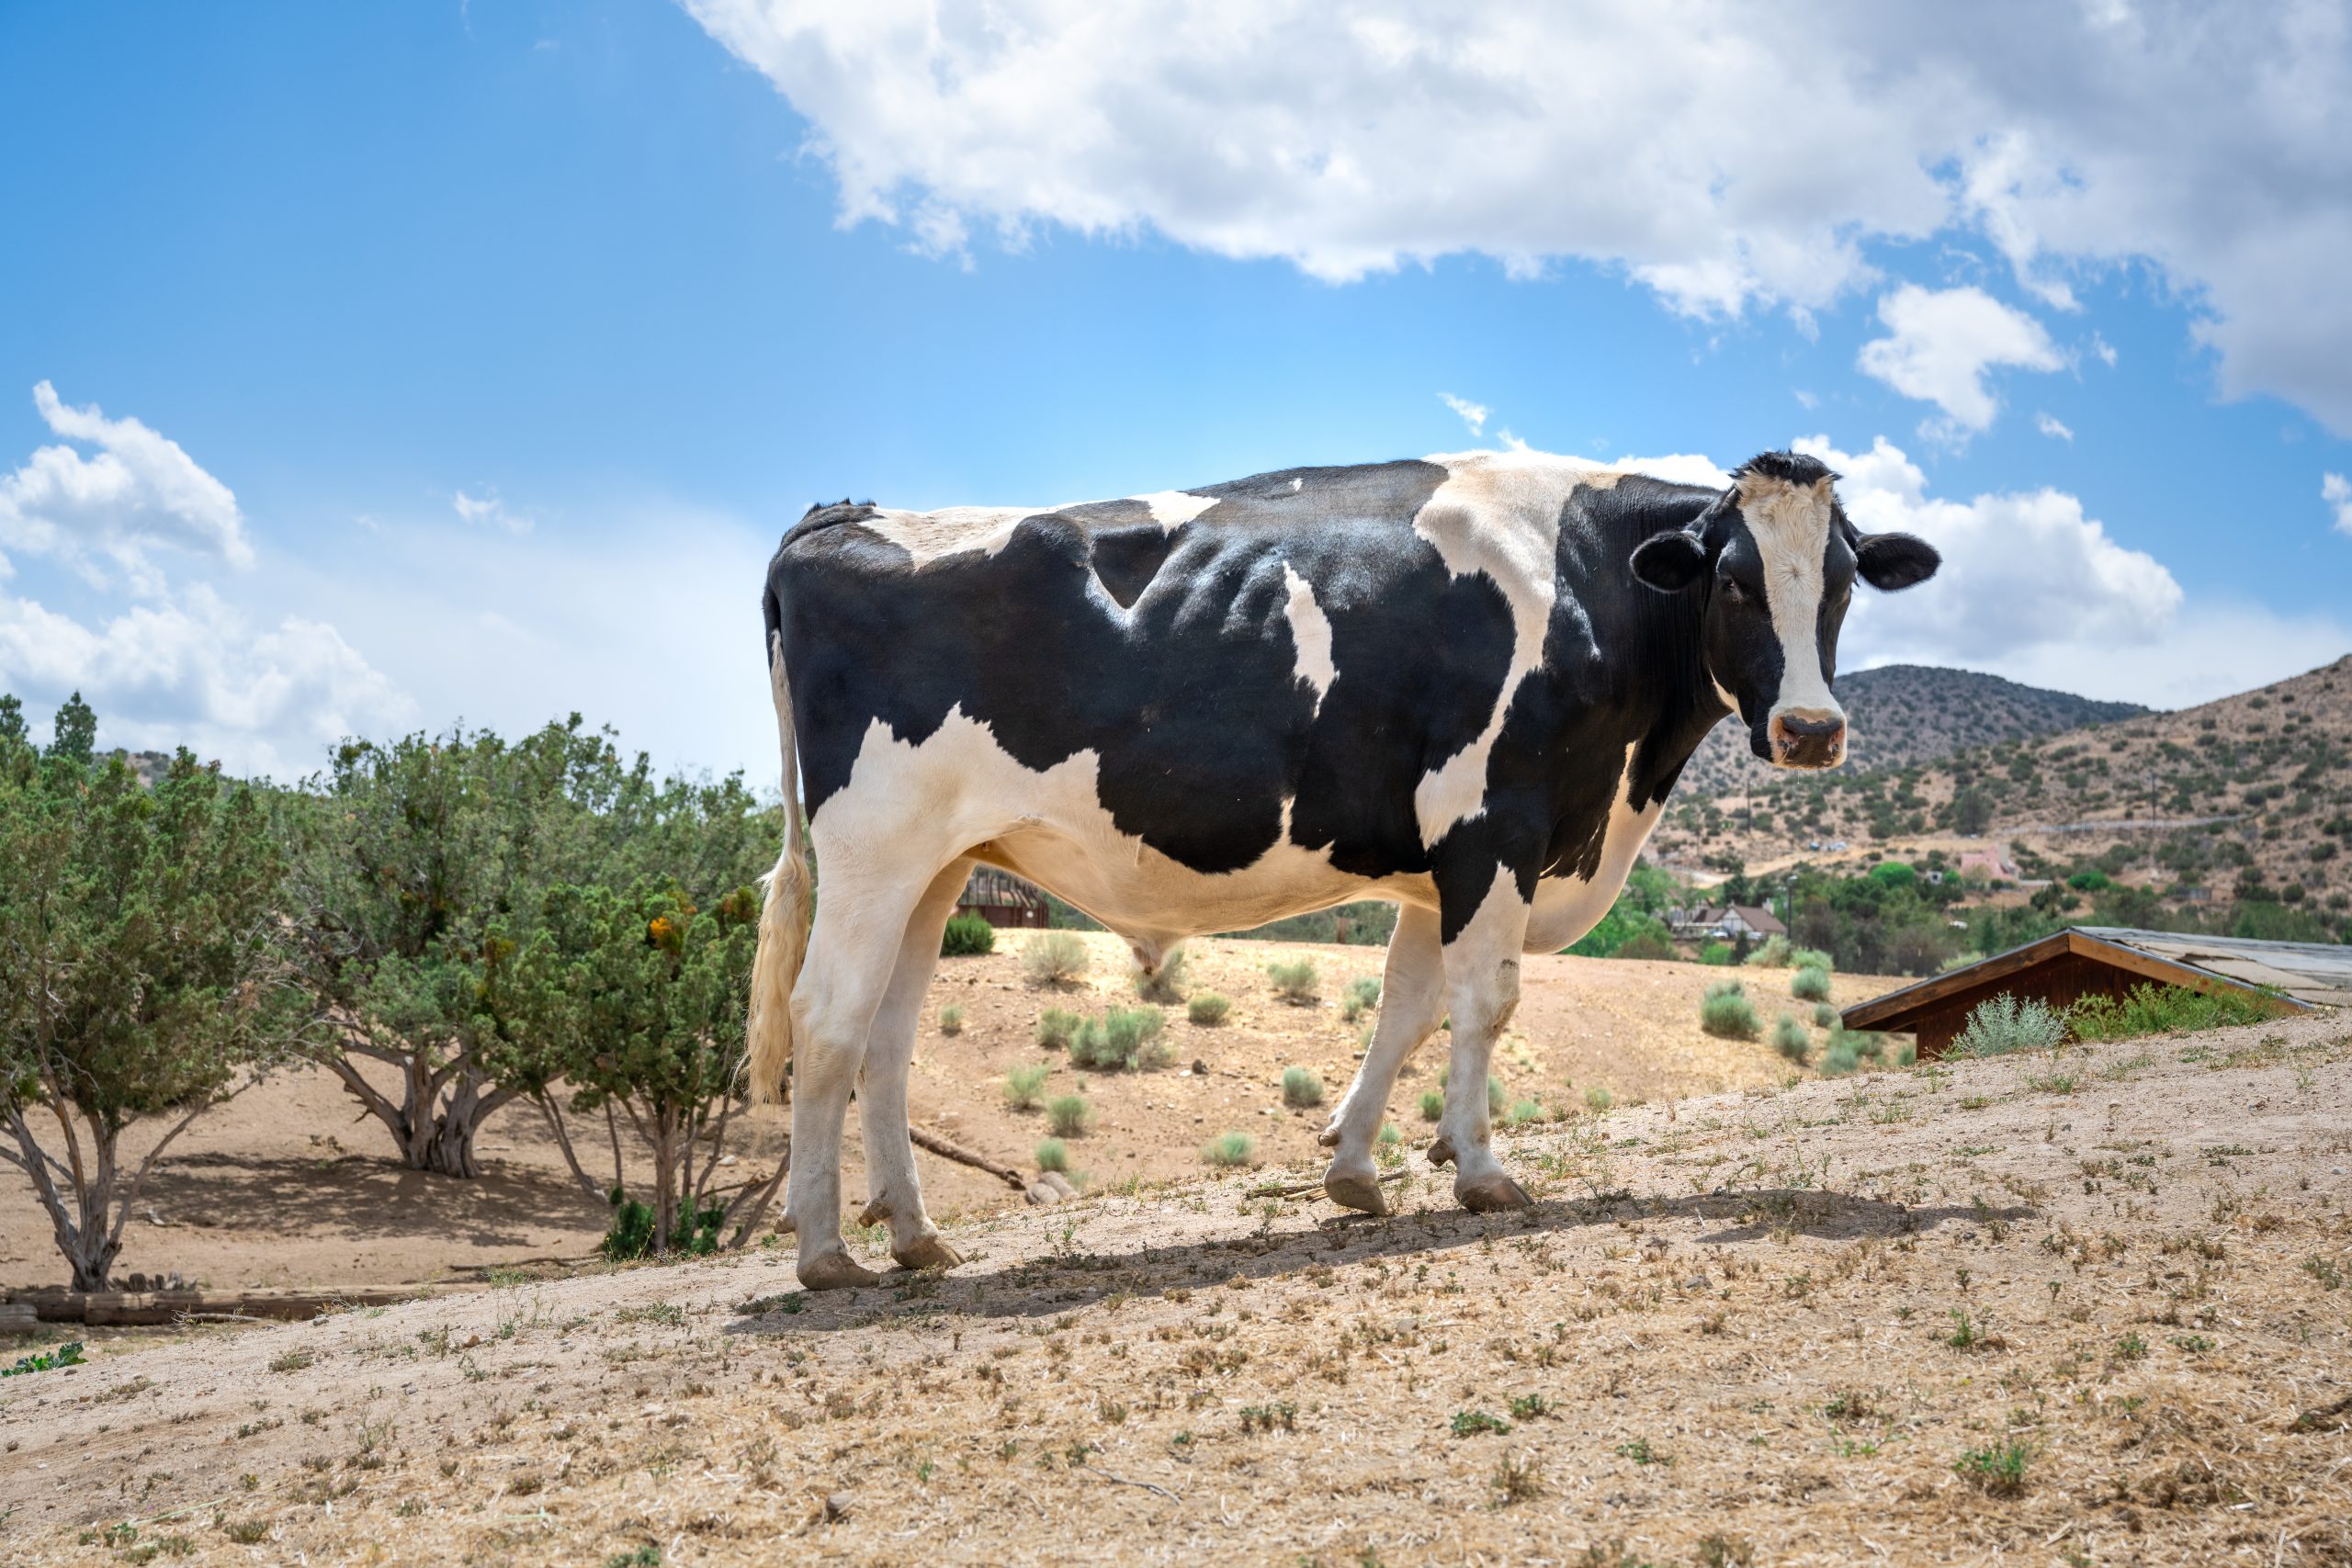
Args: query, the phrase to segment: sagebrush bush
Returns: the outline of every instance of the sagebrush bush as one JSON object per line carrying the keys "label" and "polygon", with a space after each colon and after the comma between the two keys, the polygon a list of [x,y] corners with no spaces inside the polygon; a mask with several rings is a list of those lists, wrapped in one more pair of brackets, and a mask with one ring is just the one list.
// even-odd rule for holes
{"label": "sagebrush bush", "polygon": [[1815,1027],[1829,1030],[1838,1025],[1839,1016],[1836,1009],[1826,1002],[1817,1003],[1813,1012],[1813,1021]]}
{"label": "sagebrush bush", "polygon": [[1091,961],[1086,945],[1075,933],[1062,930],[1035,932],[1028,941],[1023,951],[1023,973],[1034,986],[1067,986],[1074,983],[1086,973]]}
{"label": "sagebrush bush", "polygon": [[1819,1069],[1824,1076],[1833,1077],[1848,1076],[1860,1069],[1860,1055],[1858,1038],[1854,1035],[1838,1032],[1832,1035],[1823,1055]]}
{"label": "sagebrush bush", "polygon": [[1811,1054],[1812,1039],[1804,1025],[1791,1014],[1783,1012],[1777,1016],[1772,1028],[1770,1043],[1775,1051],[1795,1065],[1803,1066]]}
{"label": "sagebrush bush", "polygon": [[1039,1045],[1055,1050],[1068,1050],[1086,1021],[1080,1014],[1057,1009],[1047,1009],[1040,1015],[1035,1027],[1035,1040]]}
{"label": "sagebrush bush", "polygon": [[1080,1095],[1065,1095],[1048,1101],[1046,1109],[1049,1129],[1058,1138],[1083,1136],[1091,1125],[1091,1108],[1087,1100]]}
{"label": "sagebrush bush", "polygon": [[1069,1168],[1068,1146],[1060,1138],[1049,1138],[1040,1142],[1035,1152],[1035,1162],[1039,1170],[1067,1173]]}
{"label": "sagebrush bush", "polygon": [[1187,963],[1184,948],[1178,946],[1164,955],[1160,967],[1156,972],[1137,969],[1133,977],[1133,985],[1137,997],[1146,1001],[1171,1005],[1185,1000],[1183,987]]}
{"label": "sagebrush bush", "polygon": [[1519,1100],[1512,1101],[1501,1118],[1505,1127],[1510,1130],[1515,1130],[1539,1122],[1545,1119],[1545,1112],[1540,1102],[1533,1100]]}
{"label": "sagebrush bush", "polygon": [[1311,1005],[1318,999],[1319,975],[1316,964],[1310,960],[1302,959],[1295,962],[1278,962],[1266,966],[1277,998],[1294,1005]]}
{"label": "sagebrush bush", "polygon": [[1702,999],[1701,1020],[1702,1031],[1718,1037],[1746,1040],[1756,1039],[1761,1027],[1755,1008],[1746,996],[1742,983],[1735,979],[1710,985]]}
{"label": "sagebrush bush", "polygon": [[1594,1085],[1588,1087],[1584,1092],[1585,1102],[1589,1109],[1597,1113],[1605,1112],[1612,1107],[1614,1102],[1613,1093],[1604,1086]]}
{"label": "sagebrush bush", "polygon": [[1016,1066],[1008,1071],[1003,1081],[1005,1101],[1010,1109],[1027,1111],[1037,1107],[1039,1094],[1051,1073],[1049,1067],[1043,1064]]}
{"label": "sagebrush bush", "polygon": [[1951,1047],[1951,1055],[1970,1057],[1989,1057],[2021,1051],[2055,1049],[2066,1037],[2066,1021],[2040,1000],[2004,992],[1977,1005]]}
{"label": "sagebrush bush", "polygon": [[1172,1053],[1159,1040],[1165,1029],[1165,1016],[1158,1008],[1113,1008],[1101,1019],[1083,1021],[1069,1045],[1071,1060],[1077,1066],[1103,1071],[1165,1067],[1172,1059]]}
{"label": "sagebrush bush", "polygon": [[1806,966],[1796,969],[1791,981],[1791,994],[1795,999],[1826,1003],[1831,994],[1831,978],[1828,969],[1816,966]]}
{"label": "sagebrush bush", "polygon": [[1442,1120],[1444,1108],[1444,1095],[1439,1090],[1422,1091],[1419,1099],[1419,1110],[1424,1121],[1433,1122]]}
{"label": "sagebrush bush", "polygon": [[1788,965],[1792,968],[1817,968],[1826,971],[1834,971],[1835,964],[1830,954],[1821,950],[1800,948],[1791,948],[1788,957]]}
{"label": "sagebrush bush", "polygon": [[1187,1018],[1193,1024],[1206,1026],[1220,1026],[1228,1017],[1232,1004],[1228,998],[1213,991],[1193,995],[1186,1004]]}
{"label": "sagebrush bush", "polygon": [[1305,1066],[1290,1066],[1283,1071],[1281,1083],[1283,1100],[1285,1106],[1294,1109],[1306,1109],[1320,1104],[1324,1098],[1324,1085],[1318,1075]]}
{"label": "sagebrush bush", "polygon": [[938,1017],[938,1025],[942,1034],[952,1037],[961,1034],[965,1021],[964,1010],[959,1006],[950,1005],[941,1008]]}
{"label": "sagebrush bush", "polygon": [[1365,1012],[1377,1008],[1381,993],[1382,983],[1378,978],[1358,977],[1348,982],[1342,994],[1341,1013],[1343,1021],[1351,1023],[1358,1021]]}
{"label": "sagebrush bush", "polygon": [[956,914],[945,923],[941,942],[941,955],[946,957],[984,955],[992,952],[995,945],[995,929],[980,915],[967,911]]}
{"label": "sagebrush bush", "polygon": [[1786,936],[1777,934],[1769,937],[1749,954],[1746,962],[1750,966],[1775,968],[1787,967],[1792,944]]}
{"label": "sagebrush bush", "polygon": [[1210,1140],[1202,1146],[1201,1156],[1203,1163],[1215,1168],[1237,1168],[1250,1164],[1254,1155],[1254,1140],[1246,1134],[1238,1132],[1226,1132]]}
{"label": "sagebrush bush", "polygon": [[2086,1041],[2119,1040],[2154,1034],[2196,1031],[2260,1021],[2276,1014],[2277,1004],[2269,996],[2235,991],[2211,995],[2182,987],[2143,983],[2121,998],[2097,996],[2081,998],[2069,1010],[2067,1021],[2077,1038]]}

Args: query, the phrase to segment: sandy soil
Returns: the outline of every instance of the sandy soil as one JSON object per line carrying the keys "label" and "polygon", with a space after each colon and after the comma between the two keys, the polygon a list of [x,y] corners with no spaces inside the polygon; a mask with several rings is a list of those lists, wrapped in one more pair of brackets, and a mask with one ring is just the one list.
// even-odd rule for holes
{"label": "sandy soil", "polygon": [[[463,1277],[525,1259],[584,1257],[605,1232],[605,1212],[574,1185],[537,1112],[520,1104],[500,1111],[483,1130],[486,1179],[461,1182],[398,1168],[383,1132],[326,1074],[287,1073],[208,1115],[184,1134],[151,1179],[119,1267],[122,1274],[179,1272],[209,1289],[393,1285]],[[1265,1161],[1306,1161],[1327,1112],[1284,1111],[1278,1087],[1285,1066],[1317,1069],[1334,1103],[1353,1074],[1360,1027],[1342,1022],[1337,1002],[1348,979],[1380,974],[1380,949],[1214,940],[1192,943],[1188,989],[1218,991],[1235,1002],[1228,1023],[1203,1029],[1169,1010],[1179,1071],[1108,1075],[1080,1071],[1033,1043],[1035,1017],[1048,1006],[1086,1012],[1133,1000],[1127,952],[1114,937],[1089,932],[1091,972],[1078,987],[1044,991],[1024,981],[1020,953],[1030,933],[1007,933],[995,954],[944,961],[931,994],[910,1092],[915,1121],[1006,1163],[1026,1168],[1046,1131],[1042,1111],[1008,1111],[999,1085],[1008,1067],[1034,1061],[1053,1066],[1046,1096],[1082,1092],[1093,1107],[1094,1131],[1071,1144],[1073,1160],[1097,1186],[1196,1174],[1201,1143],[1227,1129],[1250,1132]],[[1604,1087],[1624,1100],[1780,1082],[1789,1067],[1762,1044],[1713,1040],[1696,1028],[1699,996],[1725,972],[1696,965],[1542,957],[1527,961],[1521,1012],[1495,1065],[1515,1095],[1562,1108],[1582,1105],[1587,1088]],[[62,1282],[49,1224],[28,1186],[0,1182],[0,1282],[19,1289]],[[925,1154],[917,1156],[934,1214],[973,1214],[1020,1201],[984,1173]],[[760,1111],[730,1141],[744,1176],[781,1157],[786,1112]],[[1317,964],[1324,1002],[1298,1008],[1275,999],[1264,965],[1304,957]],[[1438,1037],[1401,1080],[1391,1110],[1402,1131],[1418,1134],[1418,1094],[1434,1085],[1445,1037]],[[1769,998],[1787,998],[1786,971],[1741,970],[1770,1022]],[[1835,998],[1841,1007],[1902,982],[1839,976]],[[863,1201],[862,1150],[852,1114],[846,1190]],[[599,1123],[582,1144],[582,1158],[600,1176],[611,1158]],[[937,1016],[951,1005],[966,1013],[961,1035],[942,1034]]]}
{"label": "sandy soil", "polygon": [[[1516,1215],[1466,1215],[1414,1155],[1385,1220],[1252,1195],[1272,1172],[974,1216],[950,1232],[967,1265],[842,1295],[799,1293],[784,1248],[676,1266],[590,1272],[283,1325],[208,1327],[107,1339],[92,1364],[0,1382],[0,1524],[10,1562],[685,1563],[772,1562],[1564,1562],[1605,1568],[1718,1562],[2347,1563],[2352,1558],[2352,1044],[2342,1017],[2315,1015],[2211,1033],[1660,1101],[1504,1139],[1502,1154],[1539,1201]],[[1981,1475],[1970,1454],[2016,1456],[2017,1485]]]}

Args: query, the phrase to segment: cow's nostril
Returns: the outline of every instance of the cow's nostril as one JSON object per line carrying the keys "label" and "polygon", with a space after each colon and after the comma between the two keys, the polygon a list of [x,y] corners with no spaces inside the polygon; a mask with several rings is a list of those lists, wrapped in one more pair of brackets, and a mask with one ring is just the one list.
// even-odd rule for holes
{"label": "cow's nostril", "polygon": [[1780,720],[1782,729],[1792,738],[1810,739],[1823,739],[1834,738],[1841,733],[1844,728],[1842,720],[1832,718],[1819,718],[1792,715],[1783,715]]}

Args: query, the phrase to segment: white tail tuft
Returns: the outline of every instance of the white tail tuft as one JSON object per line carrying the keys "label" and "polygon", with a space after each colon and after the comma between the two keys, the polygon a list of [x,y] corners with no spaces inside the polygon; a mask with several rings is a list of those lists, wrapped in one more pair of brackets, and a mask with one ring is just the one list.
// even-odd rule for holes
{"label": "white tail tuft", "polygon": [[811,887],[804,852],[797,801],[797,743],[791,702],[783,660],[782,636],[770,623],[771,673],[782,758],[785,833],[779,860],[767,877],[752,981],[747,1029],[749,1087],[753,1103],[776,1103],[786,1099],[785,1079],[794,1046],[790,1000],[802,966],[808,934]]}

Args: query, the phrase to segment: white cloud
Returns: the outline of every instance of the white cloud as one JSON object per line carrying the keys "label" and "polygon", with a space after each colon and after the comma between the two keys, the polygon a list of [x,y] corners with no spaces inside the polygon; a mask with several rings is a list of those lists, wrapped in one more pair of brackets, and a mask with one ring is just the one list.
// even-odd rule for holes
{"label": "white cloud", "polygon": [[1984,494],[1963,502],[1930,497],[1924,471],[1882,435],[1867,453],[1838,452],[1821,435],[1793,443],[1840,471],[1839,495],[1857,527],[1917,533],[1941,551],[1945,563],[1935,580],[1895,596],[1859,595],[1848,637],[1871,655],[1981,666],[2054,644],[2086,649],[2100,662],[2162,638],[2185,599],[2180,584],[2153,556],[2118,545],[2072,494],[2052,489]]}
{"label": "white cloud", "polygon": [[1984,378],[1989,368],[2006,366],[2038,371],[2056,370],[2064,363],[2040,323],[1972,286],[1937,291],[1906,283],[1880,299],[1877,314],[1891,334],[1865,344],[1857,361],[1859,368],[1906,396],[1935,403],[1942,410],[1954,433],[1981,432],[1992,424],[1999,405]]}
{"label": "white cloud", "polygon": [[2105,340],[2102,335],[2094,333],[2091,342],[2091,351],[2109,368],[2115,367],[2119,359],[2119,354],[2115,347]]}
{"label": "white cloud", "polygon": [[1491,411],[1487,406],[1465,400],[1449,392],[1442,392],[1437,395],[1442,402],[1462,419],[1473,435],[1480,434]]}
{"label": "white cloud", "polygon": [[2038,412],[2036,417],[2037,429],[2044,436],[2071,443],[2075,437],[2071,428],[2052,415],[2045,412]]}
{"label": "white cloud", "polygon": [[766,75],[809,123],[807,148],[838,180],[841,220],[900,225],[921,249],[953,254],[990,234],[1016,245],[1041,225],[1114,237],[1149,230],[1220,256],[1282,258],[1333,281],[1460,253],[1485,254],[1522,277],[1564,256],[1623,269],[1684,312],[1736,315],[1758,301],[1816,310],[1872,277],[1866,247],[1954,230],[1989,241],[2028,290],[2051,309],[2074,309],[2080,278],[2142,262],[2194,310],[2227,392],[2274,391],[2352,434],[2352,294],[2339,279],[2352,240],[2352,16],[2332,3],[2223,10],[2171,0],[2133,6],[1873,7],[1818,0],[1764,9],[1717,0],[1531,7],[1513,0],[1370,0],[1343,7],[1306,0],[1004,0],[980,8],[917,0],[682,0],[712,37]]}
{"label": "white cloud", "polygon": [[[93,592],[106,608],[82,616],[26,592],[0,592],[0,689],[20,695],[36,716],[78,689],[99,712],[102,744],[164,750],[182,743],[240,772],[290,776],[315,767],[320,744],[405,717],[408,701],[329,625],[306,615],[286,615],[263,626],[205,583],[175,588],[153,552],[161,546],[198,560],[249,570],[257,561],[233,494],[176,444],[135,419],[107,420],[96,407],[72,408],[44,381],[35,389],[35,403],[51,430],[66,441],[97,448],[92,457],[62,445],[43,446],[0,481],[0,541],[62,571],[57,587]],[[109,562],[138,602],[123,609]]]}
{"label": "white cloud", "polygon": [[2344,475],[2328,471],[2323,475],[2322,496],[2334,512],[2334,527],[2340,532],[2352,536],[2352,482]]}
{"label": "white cloud", "polygon": [[104,563],[110,563],[142,594],[161,592],[162,574],[150,553],[158,546],[248,569],[254,558],[233,493],[177,446],[136,419],[108,420],[96,405],[76,409],[62,400],[45,379],[33,388],[35,406],[51,431],[69,443],[97,448],[93,456],[63,444],[40,446],[17,468],[0,477],[0,547],[63,562],[96,581],[105,579]]}
{"label": "white cloud", "polygon": [[469,525],[485,524],[516,535],[526,534],[535,527],[536,520],[531,514],[511,509],[496,492],[494,487],[485,487],[484,494],[478,498],[460,489],[453,496],[453,511]]}

